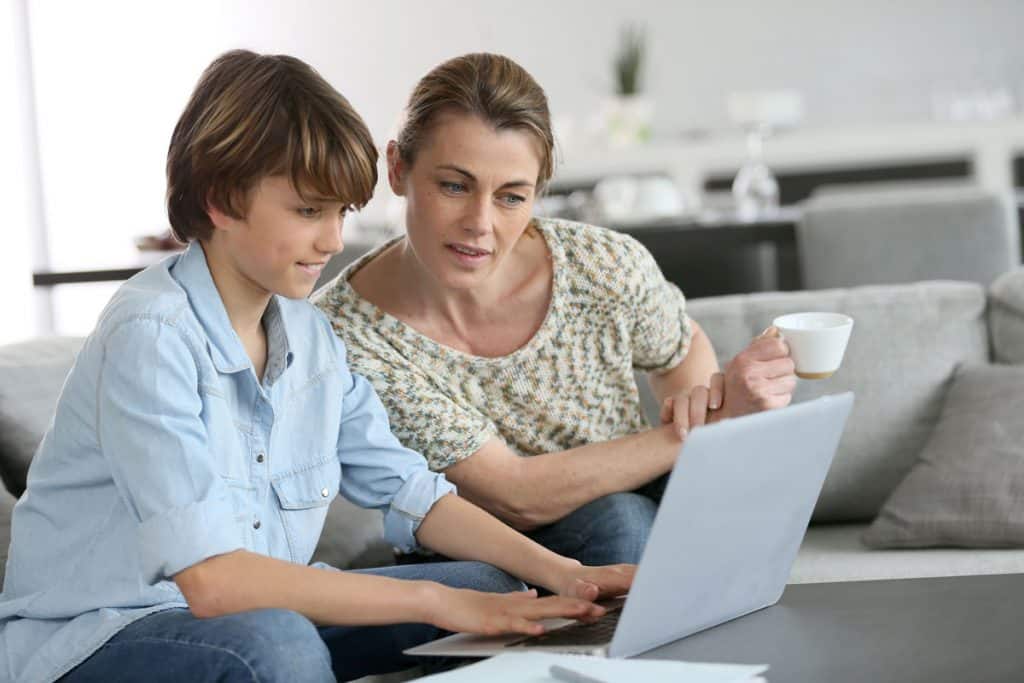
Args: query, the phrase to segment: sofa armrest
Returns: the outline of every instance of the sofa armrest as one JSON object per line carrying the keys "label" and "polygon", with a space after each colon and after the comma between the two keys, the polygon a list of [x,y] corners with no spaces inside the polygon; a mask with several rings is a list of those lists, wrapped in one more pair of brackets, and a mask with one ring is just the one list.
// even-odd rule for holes
{"label": "sofa armrest", "polygon": [[83,340],[75,337],[46,337],[0,347],[0,475],[7,490],[19,497],[24,490],[26,475],[30,461],[53,417],[61,390]]}

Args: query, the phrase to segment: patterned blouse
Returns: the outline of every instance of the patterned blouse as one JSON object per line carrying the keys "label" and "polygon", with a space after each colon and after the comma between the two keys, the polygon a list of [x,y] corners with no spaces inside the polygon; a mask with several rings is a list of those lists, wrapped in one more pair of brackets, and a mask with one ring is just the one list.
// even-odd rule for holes
{"label": "patterned blouse", "polygon": [[397,240],[387,242],[349,266],[333,283],[314,298],[348,348],[348,365],[374,385],[388,412],[394,432],[406,447],[424,454],[431,469],[439,471],[473,454],[491,437],[501,438],[512,450],[524,456],[554,452],[635,433],[646,428],[633,370],[664,372],[676,367],[688,352],[692,332],[682,292],[664,278],[649,252],[631,237],[606,229],[561,220],[533,219],[552,256],[554,279],[549,310],[538,331],[524,346],[502,357],[478,357],[439,344],[364,299],[349,285],[349,277]]}

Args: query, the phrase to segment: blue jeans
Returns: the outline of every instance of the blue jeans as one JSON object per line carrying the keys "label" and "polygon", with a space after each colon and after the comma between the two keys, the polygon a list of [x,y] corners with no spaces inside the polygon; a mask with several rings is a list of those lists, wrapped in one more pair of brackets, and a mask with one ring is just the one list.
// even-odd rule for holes
{"label": "blue jeans", "polygon": [[592,501],[552,524],[532,531],[526,535],[555,552],[578,560],[585,565],[600,565],[622,563],[638,563],[651,530],[664,485],[662,477],[636,492],[615,493]]}
{"label": "blue jeans", "polygon": [[[665,474],[635,491],[611,494],[584,505],[556,522],[525,533],[532,539],[558,554],[573,558],[589,566],[623,563],[639,563],[648,538],[668,478]],[[435,562],[448,560],[442,556],[405,555],[398,558],[400,562]]]}
{"label": "blue jeans", "polygon": [[[265,609],[200,620],[185,609],[172,609],[147,616],[124,629],[60,681],[67,683],[147,681],[157,683],[178,683],[182,681],[255,682],[293,681],[297,683],[347,681],[369,675],[401,670],[416,665],[419,660],[402,654],[403,650],[447,634],[433,625],[416,623],[382,626],[350,626],[316,627],[309,619],[291,610]],[[364,573],[409,580],[431,580],[452,587],[503,593],[526,589],[522,583],[490,565],[474,562],[451,562],[358,570]]]}

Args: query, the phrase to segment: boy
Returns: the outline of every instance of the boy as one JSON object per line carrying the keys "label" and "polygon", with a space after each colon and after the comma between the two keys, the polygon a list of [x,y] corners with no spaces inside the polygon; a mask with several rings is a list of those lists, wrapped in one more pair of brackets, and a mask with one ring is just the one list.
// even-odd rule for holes
{"label": "boy", "polygon": [[[22,681],[205,680],[346,680],[408,666],[400,650],[449,630],[538,633],[537,619],[550,616],[593,617],[602,611],[589,600],[628,589],[632,566],[589,568],[545,550],[455,495],[453,486],[392,437],[381,404],[365,380],[348,372],[344,349],[323,317],[306,300],[326,260],[340,249],[343,216],[369,199],[376,181],[376,153],[366,127],[344,99],[308,66],[293,58],[234,51],[217,58],[205,72],[175,128],[168,154],[168,214],[176,236],[190,244],[183,253],[146,270],[121,287],[102,314],[66,382],[53,423],[31,467],[26,492],[15,508],[5,590],[0,601],[0,678]],[[559,595],[541,599],[500,570],[473,561],[349,572],[309,564],[331,499],[339,493],[364,506],[382,509],[387,539],[404,551],[422,545],[454,558],[486,561]]]}

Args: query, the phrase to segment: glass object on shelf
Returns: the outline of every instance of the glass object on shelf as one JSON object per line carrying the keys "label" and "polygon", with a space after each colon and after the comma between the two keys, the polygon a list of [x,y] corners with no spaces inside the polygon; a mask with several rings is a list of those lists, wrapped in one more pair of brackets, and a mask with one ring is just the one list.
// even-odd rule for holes
{"label": "glass object on shelf", "polygon": [[746,159],[735,177],[732,190],[738,217],[743,220],[752,220],[758,217],[777,212],[779,208],[779,184],[763,159],[764,139],[769,133],[796,127],[801,123],[804,117],[804,103],[802,93],[793,89],[758,91],[739,91],[730,93],[727,98],[727,107],[730,119],[744,130],[746,135]]}
{"label": "glass object on shelf", "polygon": [[747,159],[739,170],[732,184],[732,191],[737,214],[741,220],[752,220],[760,216],[777,212],[779,208],[779,188],[777,180],[763,160],[763,142],[765,126],[752,126],[748,129],[746,137]]}

